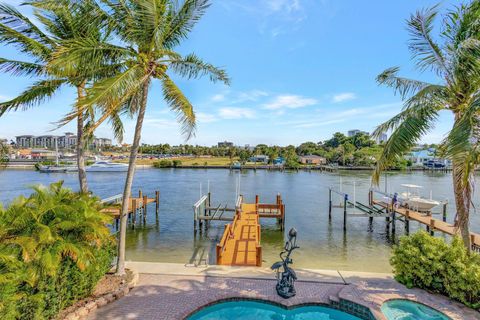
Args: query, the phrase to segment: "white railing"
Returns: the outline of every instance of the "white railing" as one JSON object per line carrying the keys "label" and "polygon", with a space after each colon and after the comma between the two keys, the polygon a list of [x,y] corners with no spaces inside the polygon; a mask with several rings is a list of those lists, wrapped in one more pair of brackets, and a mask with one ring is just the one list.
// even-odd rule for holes
{"label": "white railing", "polygon": [[121,203],[123,198],[123,194],[118,194],[113,196],[112,196],[101,200],[101,203],[104,204],[114,204]]}

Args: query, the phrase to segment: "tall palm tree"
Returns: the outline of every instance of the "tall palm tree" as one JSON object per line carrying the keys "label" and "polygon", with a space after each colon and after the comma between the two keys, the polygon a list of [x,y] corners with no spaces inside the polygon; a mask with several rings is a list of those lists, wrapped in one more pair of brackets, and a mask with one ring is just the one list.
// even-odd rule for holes
{"label": "tall palm tree", "polygon": [[93,56],[92,61],[102,61],[101,57],[106,54],[116,56],[115,64],[120,66],[121,71],[113,77],[99,81],[87,90],[87,94],[82,103],[82,108],[77,112],[83,112],[83,108],[95,105],[102,109],[103,114],[91,130],[95,129],[101,122],[112,114],[126,107],[130,111],[136,113],[136,124],[134,137],[130,152],[129,166],[123,196],[118,252],[117,274],[125,274],[125,242],[128,210],[136,159],[140,144],[142,127],[147,105],[149,90],[158,80],[165,101],[171,110],[177,114],[177,119],[181,124],[182,132],[187,140],[194,134],[195,124],[195,113],[192,105],[169,75],[173,73],[188,79],[207,75],[212,82],[221,81],[229,85],[229,79],[225,71],[203,61],[194,54],[183,56],[174,50],[189,34],[194,26],[204,14],[209,5],[209,0],[185,0],[181,2],[170,0],[104,0],[103,2],[110,14],[110,21],[116,31],[116,41],[99,45],[86,39],[80,39],[67,42],[56,52],[52,67],[61,66],[67,74],[70,65],[76,65],[83,55]]}
{"label": "tall palm tree", "polygon": [[438,6],[418,11],[408,19],[408,27],[411,37],[409,47],[420,71],[433,71],[438,78],[439,83],[433,83],[405,78],[398,75],[399,68],[395,67],[386,70],[377,77],[378,83],[392,88],[404,99],[404,108],[399,114],[377,127],[374,133],[377,137],[382,133],[393,130],[391,136],[386,143],[373,175],[373,183],[378,184],[381,171],[387,168],[394,159],[408,151],[426,134],[432,129],[442,110],[450,111],[454,116],[453,128],[443,140],[440,149],[444,156],[452,159],[453,173],[453,183],[457,213],[455,225],[462,237],[466,247],[470,251],[469,219],[474,183],[474,170],[479,161],[479,146],[477,142],[480,126],[480,23],[480,1],[474,1],[451,9],[445,14],[437,43],[433,35],[434,23],[438,14]]}
{"label": "tall palm tree", "polygon": [[[25,3],[35,7],[34,15],[41,23],[41,27],[37,27],[30,19],[22,14],[15,7],[5,4],[0,4],[0,43],[12,45],[20,52],[29,56],[32,61],[23,61],[0,58],[0,71],[7,72],[17,76],[42,77],[13,100],[0,103],[0,116],[11,110],[25,109],[42,104],[46,100],[50,98],[64,86],[72,86],[76,88],[78,102],[85,94],[85,89],[88,83],[101,76],[108,70],[104,68],[95,70],[87,68],[89,57],[84,57],[84,62],[67,77],[54,75],[54,70],[47,70],[46,66],[56,48],[64,41],[87,36],[92,41],[102,41],[106,34],[105,17],[102,16],[103,12],[94,0],[79,1],[69,0],[45,1],[32,1]],[[83,133],[87,118],[94,117],[92,108],[76,114],[77,126],[77,160],[80,189],[81,193],[87,193],[88,189],[85,166],[85,150],[86,138]],[[116,136],[120,137],[123,129],[113,114],[112,119]]]}

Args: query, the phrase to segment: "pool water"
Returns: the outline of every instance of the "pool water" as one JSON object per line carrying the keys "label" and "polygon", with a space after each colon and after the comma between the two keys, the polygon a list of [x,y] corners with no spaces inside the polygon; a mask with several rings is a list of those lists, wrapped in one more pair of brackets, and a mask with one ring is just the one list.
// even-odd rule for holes
{"label": "pool water", "polygon": [[197,312],[188,318],[188,320],[234,320],[238,319],[245,320],[359,320],[360,318],[351,315],[334,309],[320,306],[312,306],[298,307],[291,310],[287,310],[283,308],[266,303],[247,301],[236,301],[234,302],[226,302],[207,307]]}
{"label": "pool water", "polygon": [[450,320],[450,318],[439,312],[431,308],[421,304],[412,301],[400,299],[396,299],[385,302],[382,306],[382,311],[388,320]]}

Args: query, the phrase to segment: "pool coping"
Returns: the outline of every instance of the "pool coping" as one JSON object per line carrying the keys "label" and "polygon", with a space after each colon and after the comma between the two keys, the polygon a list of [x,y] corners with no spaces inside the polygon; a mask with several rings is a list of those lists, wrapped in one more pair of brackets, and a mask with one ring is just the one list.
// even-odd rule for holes
{"label": "pool coping", "polygon": [[[140,284],[129,295],[122,299],[117,307],[124,311],[130,311],[128,305],[145,304],[144,317],[148,318],[149,312],[157,312],[162,308],[173,308],[177,316],[169,319],[184,319],[201,309],[221,301],[250,300],[270,303],[288,309],[309,305],[315,305],[333,308],[364,319],[387,320],[381,311],[382,303],[394,299],[405,299],[424,304],[444,314],[454,320],[480,320],[480,313],[443,296],[429,293],[419,289],[409,289],[393,280],[392,274],[386,274],[330,270],[295,269],[299,278],[296,298],[282,299],[275,294],[275,279],[273,271],[263,268],[255,268],[215,266],[189,267],[182,264],[129,261],[126,266],[140,274]],[[114,309],[108,309],[89,319],[125,319],[117,316],[119,311],[111,313]],[[170,297],[163,295],[161,300],[168,299],[169,306],[156,306],[155,301],[159,296],[154,293],[163,289]],[[179,304],[171,299],[188,299]],[[146,299],[144,294],[155,294],[150,298]],[[188,283],[195,283],[195,287],[189,287]],[[122,300],[127,306],[122,306]],[[364,309],[368,310],[370,315]]]}

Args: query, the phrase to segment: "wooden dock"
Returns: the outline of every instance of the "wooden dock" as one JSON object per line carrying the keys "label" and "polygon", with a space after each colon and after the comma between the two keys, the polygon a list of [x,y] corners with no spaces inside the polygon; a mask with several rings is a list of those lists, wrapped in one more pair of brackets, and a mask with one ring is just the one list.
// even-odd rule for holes
{"label": "wooden dock", "polygon": [[260,218],[276,218],[280,225],[282,230],[284,229],[285,215],[285,205],[278,194],[276,204],[263,204],[259,203],[259,198],[257,195],[255,203],[243,203],[243,198],[241,195],[237,201],[236,210],[232,223],[225,225],[225,229],[221,240],[216,247],[216,263],[219,265],[242,266],[262,266],[262,260],[261,233]]}
{"label": "wooden dock", "polygon": [[[368,197],[368,204],[364,204],[358,201],[351,201],[348,194],[329,188],[329,220],[332,221],[332,208],[341,208],[343,212],[343,228],[345,232],[347,228],[347,219],[350,217],[369,217],[369,231],[372,231],[372,223],[374,218],[384,217],[386,224],[387,234],[389,234],[391,228],[393,239],[396,233],[396,221],[403,222],[405,234],[409,234],[410,230],[410,222],[414,221],[425,227],[427,232],[433,235],[436,231],[453,236],[459,233],[458,228],[454,225],[447,222],[447,202],[441,202],[441,212],[442,220],[433,218],[431,212],[421,212],[413,210],[400,200],[398,199],[397,194],[390,194],[373,188],[369,190]],[[480,235],[475,233],[470,233],[472,250],[480,252]],[[341,196],[340,205],[334,205],[333,200],[334,195]],[[349,213],[348,209],[354,209],[357,213]],[[375,198],[375,195],[379,195],[380,200]]]}
{"label": "wooden dock", "polygon": [[[451,224],[442,220],[436,219],[430,215],[401,206],[396,206],[391,203],[387,203],[384,201],[380,201],[372,199],[372,205],[381,207],[391,214],[392,222],[392,228],[395,228],[395,221],[400,217],[404,218],[402,220],[405,224],[405,230],[408,234],[409,222],[411,221],[415,221],[425,226],[427,231],[433,235],[435,231],[438,231],[453,236],[458,234],[458,228]],[[475,233],[470,233],[471,243],[474,250],[480,247],[480,235]]]}
{"label": "wooden dock", "polygon": [[[146,222],[147,212],[147,208],[150,203],[155,203],[155,208],[156,216],[158,219],[160,192],[155,190],[155,198],[150,198],[146,195],[143,194],[142,190],[139,190],[138,197],[130,197],[129,205],[127,214],[131,222],[133,227],[137,224],[137,215],[142,218],[144,223]],[[106,206],[100,211],[110,215],[114,217],[118,229],[118,223],[121,216],[121,206],[123,197],[122,193],[102,200],[100,201]]]}

